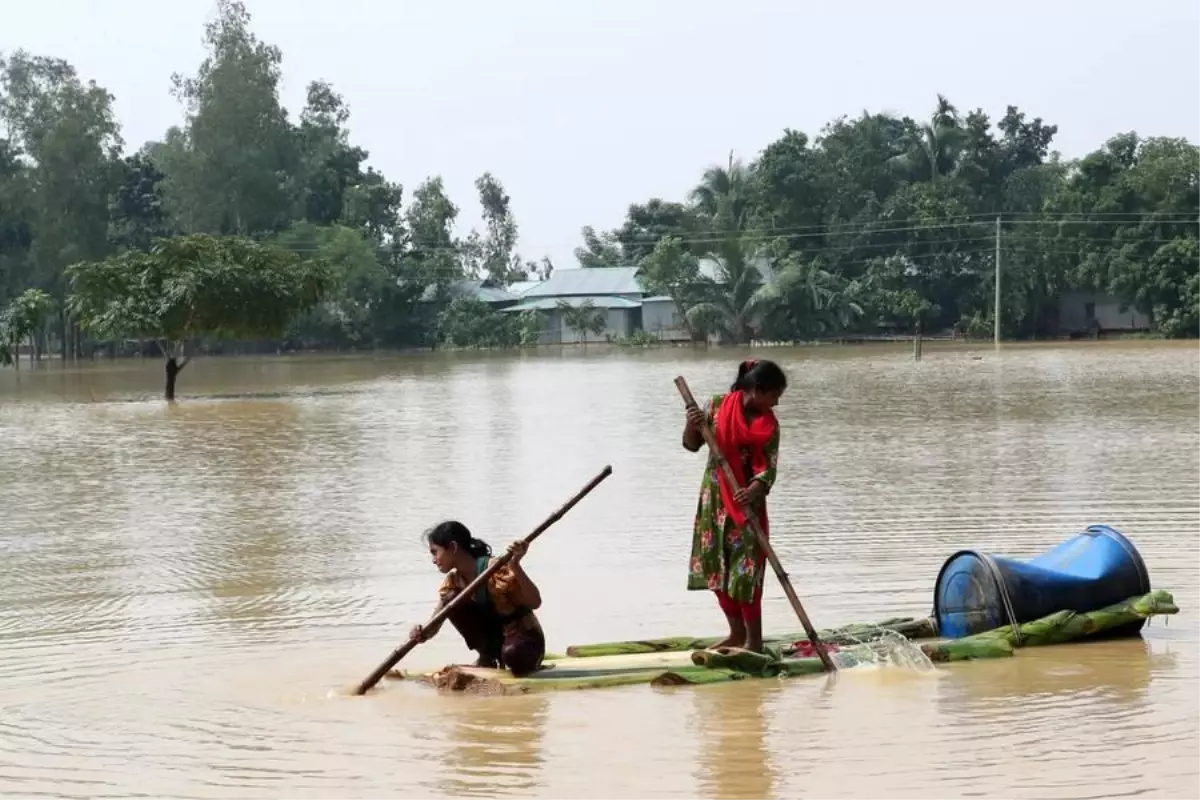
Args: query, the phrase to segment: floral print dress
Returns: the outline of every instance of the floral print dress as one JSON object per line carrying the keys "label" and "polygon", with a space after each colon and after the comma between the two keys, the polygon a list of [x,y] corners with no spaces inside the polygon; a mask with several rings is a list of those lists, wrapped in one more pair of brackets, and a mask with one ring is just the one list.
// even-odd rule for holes
{"label": "floral print dress", "polygon": [[[725,593],[738,602],[751,603],[762,586],[765,573],[765,556],[751,531],[746,528],[739,530],[735,521],[725,508],[718,482],[718,463],[710,451],[704,474],[695,517],[688,583],[688,590],[711,590]],[[749,452],[743,448],[743,474],[764,482],[768,493],[775,482],[779,445],[779,429],[777,423],[763,450],[765,461],[757,472],[751,469]],[[707,401],[704,408],[707,423],[715,428],[721,404],[728,395],[714,395]],[[767,531],[764,501],[755,511],[763,530]]]}

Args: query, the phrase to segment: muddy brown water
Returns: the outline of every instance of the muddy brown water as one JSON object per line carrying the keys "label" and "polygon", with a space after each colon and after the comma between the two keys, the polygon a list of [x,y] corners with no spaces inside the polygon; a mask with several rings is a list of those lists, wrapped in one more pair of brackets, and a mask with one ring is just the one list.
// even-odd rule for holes
{"label": "muddy brown water", "polygon": [[[679,447],[681,406],[671,378],[683,373],[697,393],[726,388],[741,352],[668,350],[345,358],[199,359],[181,376],[179,404],[161,402],[161,362],[136,360],[0,372],[0,793],[7,796],[336,797],[1091,797],[1200,795],[1197,592],[1200,527],[1198,360],[1195,343],[927,347],[921,363],[892,347],[761,350],[789,369],[780,478],[771,502],[773,541],[818,626],[929,613],[936,570],[959,547],[1030,557],[1093,523],[1110,523],[1133,538],[1156,585],[1173,592],[1182,612],[1132,640],[1025,651],[1011,659],[943,667],[932,677],[890,669],[692,689],[636,687],[509,698],[452,697],[393,681],[365,699],[338,694],[368,674],[431,611],[437,579],[418,534],[439,518],[459,517],[499,549],[530,530],[607,463],[615,473],[534,546],[526,562],[546,598],[540,615],[554,651],[578,642],[720,632],[720,614],[708,593],[684,591],[690,524],[702,463]],[[411,666],[439,666],[468,656],[450,628],[406,659]],[[769,631],[799,629],[771,576],[764,608]]]}

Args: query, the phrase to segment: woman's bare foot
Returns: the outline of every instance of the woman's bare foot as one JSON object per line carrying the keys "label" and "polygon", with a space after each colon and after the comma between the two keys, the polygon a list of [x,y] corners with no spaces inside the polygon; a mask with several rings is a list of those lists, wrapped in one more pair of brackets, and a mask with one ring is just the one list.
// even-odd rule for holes
{"label": "woman's bare foot", "polygon": [[738,649],[743,648],[745,644],[744,639],[736,639],[731,636],[709,647],[708,649],[720,652],[731,648]]}

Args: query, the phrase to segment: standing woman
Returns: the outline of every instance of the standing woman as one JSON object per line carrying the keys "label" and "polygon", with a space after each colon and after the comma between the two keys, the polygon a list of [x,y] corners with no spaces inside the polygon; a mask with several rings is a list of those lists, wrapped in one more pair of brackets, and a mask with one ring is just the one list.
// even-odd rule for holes
{"label": "standing woman", "polygon": [[775,481],[780,437],[778,420],[773,412],[788,384],[783,369],[770,360],[748,360],[741,363],[730,392],[710,397],[703,410],[689,408],[683,436],[683,448],[695,453],[703,445],[702,426],[713,425],[717,446],[737,478],[741,489],[733,490],[710,453],[705,470],[695,520],[687,589],[713,591],[729,624],[729,636],[716,647],[741,647],[761,653],[762,647],[761,601],[767,558],[752,532],[745,528],[747,508],[755,515],[765,535],[769,532],[766,499]]}

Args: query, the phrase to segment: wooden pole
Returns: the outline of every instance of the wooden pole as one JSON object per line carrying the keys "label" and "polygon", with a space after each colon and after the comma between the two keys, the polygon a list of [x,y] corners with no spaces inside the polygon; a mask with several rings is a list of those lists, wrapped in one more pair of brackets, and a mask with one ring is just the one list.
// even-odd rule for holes
{"label": "wooden pole", "polygon": [[[444,621],[454,607],[473,596],[475,590],[481,585],[497,570],[504,566],[512,558],[507,552],[498,558],[473,580],[447,604],[438,610],[423,627],[430,628]],[[612,473],[612,466],[607,466],[568,501],[545,520],[522,541],[528,545],[557,521]],[[368,691],[409,652],[418,644],[417,640],[411,638],[398,648],[365,679],[355,689],[353,694],[361,696]]]}
{"label": "wooden pole", "polygon": [[[788,577],[769,542],[757,519],[749,508],[746,508],[747,528],[754,535],[769,561],[809,639],[827,671],[834,672],[836,668],[821,642],[816,630],[810,621]],[[724,476],[735,491],[740,488],[732,469],[717,445],[714,434],[710,426],[706,424],[701,428],[701,433]],[[674,382],[687,407],[699,408],[684,378],[680,375]]]}
{"label": "wooden pole", "polygon": [[1001,326],[1001,217],[997,216],[995,222],[995,276],[994,299],[994,346],[995,350],[1000,350]]}

